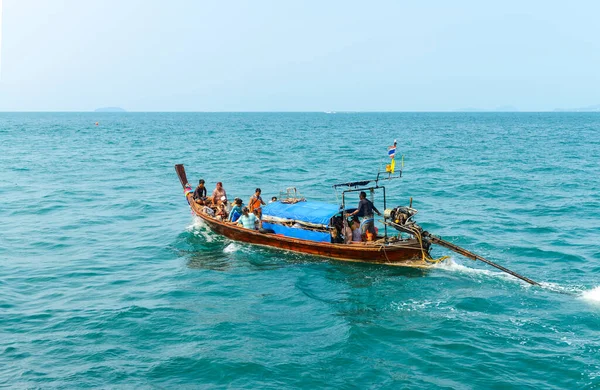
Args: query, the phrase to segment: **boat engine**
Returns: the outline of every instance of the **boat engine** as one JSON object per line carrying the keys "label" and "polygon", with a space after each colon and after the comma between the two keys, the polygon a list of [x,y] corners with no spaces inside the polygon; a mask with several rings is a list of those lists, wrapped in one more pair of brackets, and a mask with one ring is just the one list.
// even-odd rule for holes
{"label": "boat engine", "polygon": [[410,207],[402,206],[398,206],[391,209],[385,209],[384,214],[385,218],[388,219],[395,224],[404,225],[409,222],[412,217],[418,213],[418,210],[414,209]]}
{"label": "boat engine", "polygon": [[430,244],[429,240],[423,239],[422,237],[427,234],[416,222],[412,220],[412,217],[418,213],[418,210],[404,206],[398,206],[392,209],[386,209],[384,212],[384,216],[389,221],[383,222],[401,232],[408,234],[416,238],[418,237],[420,243],[425,250],[429,250]]}

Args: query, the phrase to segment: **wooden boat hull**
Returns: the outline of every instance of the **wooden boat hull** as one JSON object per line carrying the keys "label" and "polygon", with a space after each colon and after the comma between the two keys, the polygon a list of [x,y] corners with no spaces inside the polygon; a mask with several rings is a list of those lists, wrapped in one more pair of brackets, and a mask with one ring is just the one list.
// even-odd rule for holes
{"label": "wooden boat hull", "polygon": [[406,263],[403,265],[422,266],[428,265],[422,259],[423,254],[417,240],[408,240],[404,246],[386,246],[374,244],[334,244],[309,241],[273,234],[265,234],[255,230],[251,230],[218,220],[202,212],[201,207],[194,202],[191,194],[187,194],[188,201],[194,214],[203,220],[212,231],[233,240],[306,254],[348,261],[356,261],[372,263]]}
{"label": "wooden boat hull", "polygon": [[[232,240],[306,254],[348,261],[403,265],[415,267],[426,267],[430,265],[423,260],[424,251],[416,239],[407,240],[389,245],[384,245],[375,243],[363,244],[337,244],[317,242],[289,237],[277,234],[267,234],[254,230],[247,229],[233,224],[221,221],[203,212],[201,206],[194,202],[192,193],[186,191],[186,197],[194,214],[203,220],[211,230]],[[183,165],[177,164],[175,168],[184,189],[189,186]]]}

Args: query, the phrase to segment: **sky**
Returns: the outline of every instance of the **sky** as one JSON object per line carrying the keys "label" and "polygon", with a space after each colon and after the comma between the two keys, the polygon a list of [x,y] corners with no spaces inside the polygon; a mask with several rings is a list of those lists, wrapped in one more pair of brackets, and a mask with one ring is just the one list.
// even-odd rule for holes
{"label": "sky", "polygon": [[540,111],[600,104],[600,2],[588,1],[363,1],[306,1],[65,0],[1,0],[0,111],[87,111],[114,105],[130,111],[450,111],[463,108],[493,109],[510,105],[522,111]]}

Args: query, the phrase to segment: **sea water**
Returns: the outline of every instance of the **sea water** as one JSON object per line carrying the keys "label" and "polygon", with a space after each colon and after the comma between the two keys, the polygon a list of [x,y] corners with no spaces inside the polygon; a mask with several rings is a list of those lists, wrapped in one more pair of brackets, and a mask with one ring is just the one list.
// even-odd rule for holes
{"label": "sea water", "polygon": [[[592,388],[600,386],[600,114],[589,113],[1,113],[0,118],[0,385],[16,388],[95,387],[280,389],[285,388]],[[403,178],[385,183],[389,205],[407,205],[412,196],[418,222],[429,231],[542,283],[541,287],[530,286],[487,266],[435,247],[432,256],[451,255],[450,260],[429,270],[342,262],[236,243],[214,234],[191,215],[173,166],[183,162],[192,186],[202,177],[210,190],[221,180],[230,197],[238,196],[246,201],[258,186],[266,199],[293,185],[309,199],[336,202],[334,183],[372,178],[387,161],[387,148],[398,139],[397,157],[404,156]]]}

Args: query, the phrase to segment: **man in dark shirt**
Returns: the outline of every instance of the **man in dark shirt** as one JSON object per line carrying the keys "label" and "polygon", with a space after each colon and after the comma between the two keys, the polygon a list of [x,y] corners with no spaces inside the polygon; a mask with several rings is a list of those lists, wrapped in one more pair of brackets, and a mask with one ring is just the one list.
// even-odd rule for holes
{"label": "man in dark shirt", "polygon": [[207,191],[204,185],[205,181],[201,178],[198,185],[193,194],[193,199],[194,199],[196,203],[203,205],[205,204]]}
{"label": "man in dark shirt", "polygon": [[374,211],[381,216],[381,214],[377,208],[373,204],[370,200],[368,200],[364,191],[361,191],[359,195],[360,200],[358,206],[357,210],[350,214],[352,216],[364,217],[361,226],[362,233],[364,241],[366,232],[369,231],[375,238],[375,233],[374,218],[373,211]]}

